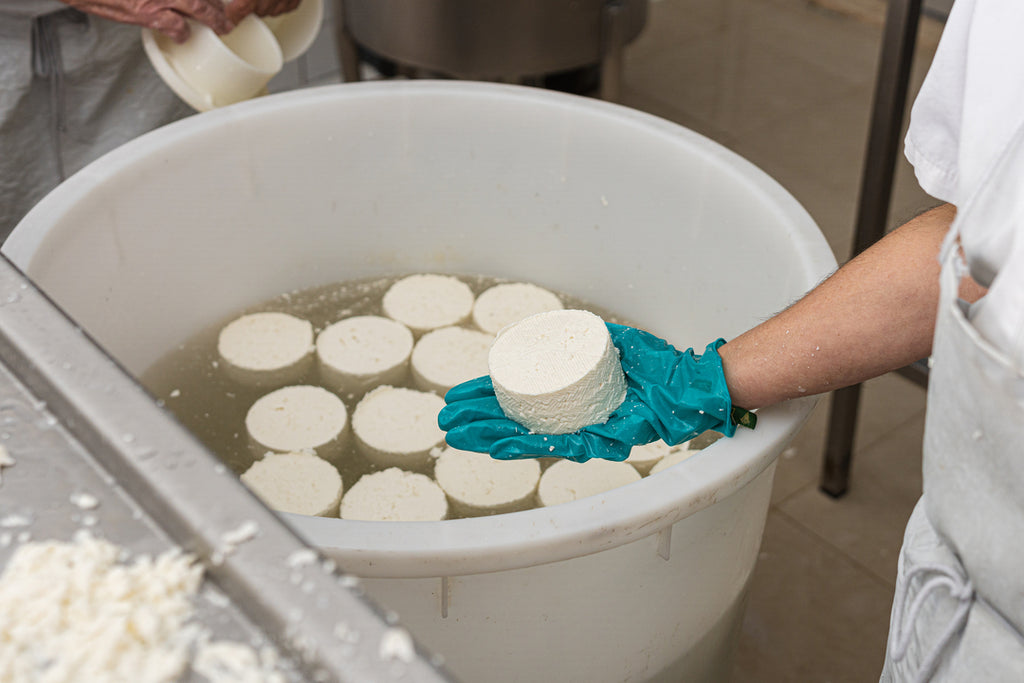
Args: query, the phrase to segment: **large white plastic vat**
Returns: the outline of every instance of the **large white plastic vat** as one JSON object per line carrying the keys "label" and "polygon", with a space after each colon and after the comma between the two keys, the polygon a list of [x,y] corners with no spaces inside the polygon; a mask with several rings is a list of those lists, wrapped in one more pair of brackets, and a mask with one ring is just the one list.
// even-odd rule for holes
{"label": "large white plastic vat", "polygon": [[[776,182],[730,151],[673,123],[608,103],[526,88],[456,82],[348,84],[269,97],[186,119],[119,148],[58,187],[20,223],[3,250],[130,370],[139,373],[182,340],[247,306],[289,290],[351,278],[419,271],[482,274],[532,281],[611,309],[684,347],[735,335],[792,301],[834,268],[835,261],[811,218]],[[660,475],[576,503],[501,516],[437,523],[374,523],[288,516],[296,529],[365,580],[369,592],[392,610],[465,681],[561,681],[712,680],[724,675],[766,516],[776,456],[805,419],[813,401],[800,400],[762,411],[756,432],[745,430]]]}

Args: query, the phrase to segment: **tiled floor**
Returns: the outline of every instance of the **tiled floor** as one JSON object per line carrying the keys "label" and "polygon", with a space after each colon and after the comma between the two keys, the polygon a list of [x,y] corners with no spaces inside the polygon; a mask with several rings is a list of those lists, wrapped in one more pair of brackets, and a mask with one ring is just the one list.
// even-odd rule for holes
{"label": "tiled floor", "polygon": [[[714,139],[756,163],[786,187],[813,214],[840,261],[848,258],[884,12],[884,0],[662,0],[651,3],[648,27],[627,53],[623,103],[685,125]],[[806,426],[780,460],[767,526],[739,644],[732,682],[856,682],[877,681],[884,650],[898,553],[903,526],[921,491],[920,451],[924,414],[924,391],[897,375],[870,381],[864,393],[856,444],[851,492],[841,500],[832,500],[817,490],[817,477],[824,441],[828,399],[823,399]],[[272,89],[338,81],[338,70],[329,21],[310,54],[275,80]],[[907,163],[899,161],[891,220],[894,225],[935,203],[918,189]],[[921,24],[911,94],[922,80],[941,31],[941,22],[927,16]]]}

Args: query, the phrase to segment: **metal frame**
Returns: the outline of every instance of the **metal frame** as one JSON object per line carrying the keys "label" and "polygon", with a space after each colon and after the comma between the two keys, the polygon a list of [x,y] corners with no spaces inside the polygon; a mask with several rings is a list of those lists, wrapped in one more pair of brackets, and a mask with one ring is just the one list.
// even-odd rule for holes
{"label": "metal frame", "polygon": [[[316,554],[229,471],[200,442],[157,405],[150,395],[6,259],[0,256],[0,438],[18,463],[5,474],[0,503],[0,517],[27,519],[26,535],[67,541],[82,527],[131,549],[177,545],[196,555],[205,566],[206,578],[228,598],[212,620],[218,627],[228,618],[237,624],[247,622],[294,661],[305,681],[358,682],[409,680],[440,683],[450,679],[423,648],[401,653],[400,662],[380,657],[382,640],[395,634],[396,619],[369,601],[354,578],[340,575],[332,562]],[[96,498],[95,520],[90,524],[68,499],[82,490]],[[8,540],[0,544],[0,568],[13,549]],[[343,641],[339,625],[360,638]]]}
{"label": "metal frame", "polygon": [[[889,0],[887,10],[875,90],[869,136],[863,170],[853,245],[853,255],[857,255],[884,236],[890,204],[896,157],[898,153],[916,37],[922,6],[922,0]],[[847,492],[859,403],[861,384],[834,391],[829,420],[828,433],[820,481],[821,491],[838,498]],[[922,385],[927,382],[927,367],[921,362],[898,371]]]}

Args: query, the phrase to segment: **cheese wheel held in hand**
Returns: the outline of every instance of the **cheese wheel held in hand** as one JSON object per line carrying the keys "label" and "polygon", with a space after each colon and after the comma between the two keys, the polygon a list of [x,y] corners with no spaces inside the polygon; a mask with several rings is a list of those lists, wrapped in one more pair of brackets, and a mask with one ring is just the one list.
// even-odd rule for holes
{"label": "cheese wheel held in hand", "polygon": [[602,319],[590,312],[578,310],[560,310],[541,313],[527,318],[501,331],[491,348],[488,359],[490,374],[498,402],[507,416],[536,433],[547,434],[571,433],[590,425],[603,423],[626,397],[626,383],[617,351]]}

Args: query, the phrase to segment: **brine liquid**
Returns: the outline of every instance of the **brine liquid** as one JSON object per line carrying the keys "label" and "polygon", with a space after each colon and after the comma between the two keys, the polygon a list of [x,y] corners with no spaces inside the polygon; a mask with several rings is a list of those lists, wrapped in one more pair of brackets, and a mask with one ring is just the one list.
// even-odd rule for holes
{"label": "brine liquid", "polygon": [[[258,312],[284,312],[312,322],[315,333],[342,319],[360,315],[382,315],[381,302],[385,292],[403,276],[346,281],[324,286],[287,293],[245,310],[239,311],[194,337],[162,358],[142,375],[142,383],[191,431],[232,470],[239,474],[245,472],[258,456],[250,448],[245,426],[246,415],[253,402],[273,389],[250,387],[232,380],[219,367],[217,340],[222,327],[241,315]],[[363,474],[378,469],[355,451],[354,439],[350,438],[347,450],[330,461],[340,470],[346,491]],[[621,322],[621,318],[581,300],[558,294],[566,308],[578,308],[592,311],[608,321]],[[506,281],[480,276],[459,276],[478,295],[491,286]],[[315,363],[308,374],[293,384],[320,385],[318,371]],[[351,416],[360,397],[341,396]]]}

